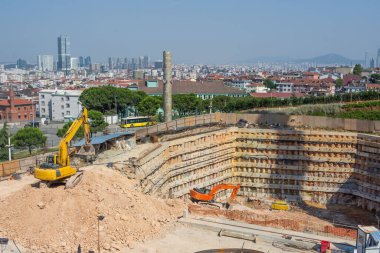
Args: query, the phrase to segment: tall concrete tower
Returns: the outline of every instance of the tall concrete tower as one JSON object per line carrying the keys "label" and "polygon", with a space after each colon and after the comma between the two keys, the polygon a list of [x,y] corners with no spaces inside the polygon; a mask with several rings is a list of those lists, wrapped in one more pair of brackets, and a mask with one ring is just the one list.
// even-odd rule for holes
{"label": "tall concrete tower", "polygon": [[163,61],[164,81],[163,79],[164,85],[164,116],[165,122],[171,121],[172,119],[172,56],[170,52],[164,50],[163,55]]}
{"label": "tall concrete tower", "polygon": [[65,72],[65,75],[67,75],[71,68],[71,61],[70,46],[70,42],[68,36],[59,36],[58,39],[58,58],[57,67],[59,71],[61,71]]}

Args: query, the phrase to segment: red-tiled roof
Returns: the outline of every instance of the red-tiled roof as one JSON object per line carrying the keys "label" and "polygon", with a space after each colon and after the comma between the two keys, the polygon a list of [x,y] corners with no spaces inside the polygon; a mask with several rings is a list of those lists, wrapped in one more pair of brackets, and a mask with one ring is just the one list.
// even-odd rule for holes
{"label": "red-tiled roof", "polygon": [[[222,81],[204,81],[200,82],[182,81],[173,81],[172,90],[173,94],[188,94],[192,93],[197,94],[221,94],[219,95],[228,94],[242,94],[240,95],[246,94],[245,92],[236,88],[225,86]],[[138,85],[138,89],[143,91],[149,94],[163,94],[163,83],[160,79],[158,82],[158,87],[147,87],[143,84],[139,83]]]}
{"label": "red-tiled roof", "polygon": [[251,96],[257,98],[289,98],[293,96],[298,97],[303,97],[306,95],[302,93],[284,93],[274,92],[270,92],[268,93],[250,93]]}
{"label": "red-tiled roof", "polygon": [[[32,101],[27,99],[14,98],[14,105],[32,105]],[[0,106],[10,106],[9,100],[0,100]]]}

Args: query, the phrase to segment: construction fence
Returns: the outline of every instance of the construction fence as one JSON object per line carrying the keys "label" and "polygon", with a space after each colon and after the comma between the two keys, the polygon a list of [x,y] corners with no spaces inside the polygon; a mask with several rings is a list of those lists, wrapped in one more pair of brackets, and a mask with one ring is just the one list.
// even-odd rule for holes
{"label": "construction fence", "polygon": [[44,155],[39,155],[26,158],[17,160],[9,161],[1,163],[0,164],[0,178],[5,177],[7,177],[15,173],[22,173],[27,171],[31,168],[35,168],[36,164],[37,165],[38,161],[42,160],[46,154]]}
{"label": "construction fence", "polygon": [[241,119],[247,120],[251,124],[265,125],[270,126],[305,127],[309,128],[332,129],[347,131],[353,131],[371,133],[376,132],[380,132],[380,121],[336,118],[315,116],[297,115],[271,114],[250,114],[228,113],[221,113],[217,112],[217,113],[193,116],[178,119],[168,122],[161,123],[153,126],[142,128],[136,131],[136,138],[140,139],[147,136],[165,132],[209,124],[214,124],[218,123],[223,124],[236,124]]}

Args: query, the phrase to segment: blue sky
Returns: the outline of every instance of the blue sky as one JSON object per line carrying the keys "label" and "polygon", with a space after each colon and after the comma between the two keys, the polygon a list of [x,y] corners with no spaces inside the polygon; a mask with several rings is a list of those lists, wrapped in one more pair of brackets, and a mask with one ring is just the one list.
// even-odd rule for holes
{"label": "blue sky", "polygon": [[374,56],[380,44],[379,21],[380,0],[192,0],[0,0],[0,62],[13,61],[21,57],[35,63],[37,54],[50,54],[57,55],[57,37],[61,34],[68,34],[71,42],[71,52],[73,56],[90,55],[96,62],[105,62],[108,57],[128,57],[148,55],[153,59],[160,59],[162,50],[171,50],[175,63],[227,63],[243,61],[259,57],[282,57],[303,58],[312,57],[329,53],[337,53],[352,59],[363,59],[365,50],[369,52],[369,56]]}

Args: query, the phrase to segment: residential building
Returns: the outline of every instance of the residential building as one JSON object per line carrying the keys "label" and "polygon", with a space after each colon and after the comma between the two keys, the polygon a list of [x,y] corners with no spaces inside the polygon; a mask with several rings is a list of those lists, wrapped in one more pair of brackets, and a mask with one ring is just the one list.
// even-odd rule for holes
{"label": "residential building", "polygon": [[80,66],[79,58],[71,58],[70,65],[71,63],[71,69],[74,70],[78,70]]}
{"label": "residential building", "polygon": [[37,58],[37,65],[39,70],[42,71],[46,72],[50,72],[54,71],[54,64],[53,55],[38,55]]}
{"label": "residential building", "polygon": [[58,39],[58,60],[57,65],[58,71],[63,71],[67,75],[71,69],[71,63],[70,46],[70,42],[68,37],[66,36],[59,36]]}
{"label": "residential building", "polygon": [[376,67],[380,67],[380,47],[378,50],[376,63]]}
{"label": "residential building", "polygon": [[294,92],[294,84],[289,82],[278,82],[280,83],[276,83],[278,92],[283,93],[281,92],[286,93],[290,93]]}
{"label": "residential building", "polygon": [[79,97],[83,90],[41,90],[39,93],[39,102],[40,118],[46,118],[52,121],[56,121],[60,122],[72,120],[78,117],[82,109],[82,107],[79,101]]}
{"label": "residential building", "polygon": [[247,85],[245,89],[247,93],[265,93],[269,91],[269,89],[262,83],[252,83],[248,85]]}
{"label": "residential building", "polygon": [[1,75],[0,73],[0,83],[6,83],[8,79],[6,74],[2,73]]}
{"label": "residential building", "polygon": [[35,105],[32,100],[26,99],[17,98],[14,96],[14,92],[12,88],[10,88],[8,99],[0,100],[0,122],[13,122],[32,121],[35,119],[36,115],[35,116],[36,110]]}
{"label": "residential building", "polygon": [[[211,99],[216,96],[221,95],[232,97],[243,97],[248,95],[245,91],[232,87],[225,86],[222,81],[204,81],[200,82],[184,81],[180,81],[174,80],[172,87],[172,94],[195,94],[202,99]],[[151,81],[138,84],[138,90],[141,90],[152,96],[158,96],[163,94],[163,82],[159,79],[156,83]]]}

